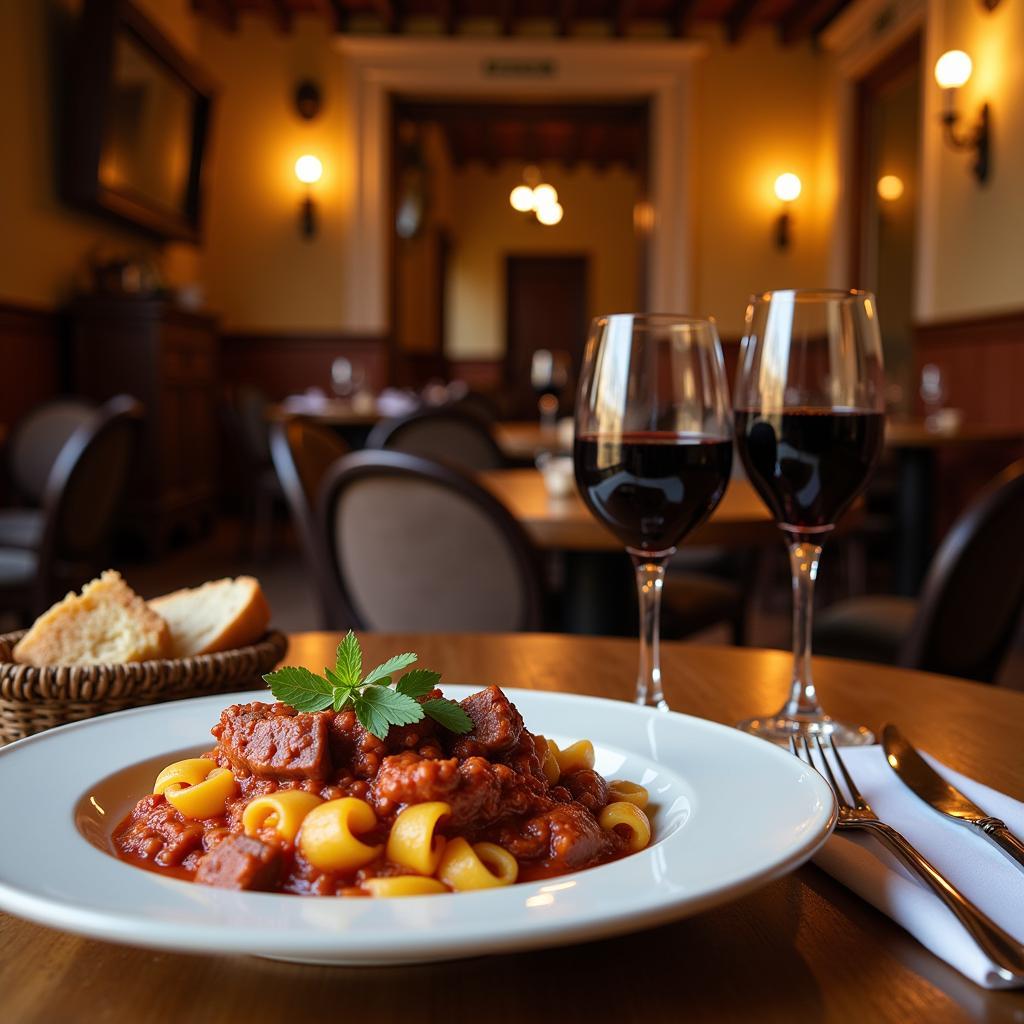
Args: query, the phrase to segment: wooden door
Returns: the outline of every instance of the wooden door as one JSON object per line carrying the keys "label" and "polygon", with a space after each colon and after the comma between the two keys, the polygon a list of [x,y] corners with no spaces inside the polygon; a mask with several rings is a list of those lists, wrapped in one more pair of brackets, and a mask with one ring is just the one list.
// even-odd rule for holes
{"label": "wooden door", "polygon": [[571,411],[588,324],[587,309],[588,258],[584,255],[545,256],[508,256],[506,264],[507,317],[505,374],[508,400],[513,415],[530,419],[536,415],[536,400],[530,383],[530,367],[533,354],[538,349],[567,353],[571,366],[570,379],[562,398],[562,412]]}

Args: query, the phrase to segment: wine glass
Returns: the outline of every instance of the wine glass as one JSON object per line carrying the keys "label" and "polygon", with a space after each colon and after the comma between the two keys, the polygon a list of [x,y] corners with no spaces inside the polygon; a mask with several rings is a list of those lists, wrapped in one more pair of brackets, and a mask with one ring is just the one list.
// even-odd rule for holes
{"label": "wine glass", "polygon": [[666,710],[659,660],[660,601],[666,565],[682,538],[707,518],[720,501],[730,478],[732,455],[732,428],[722,353],[716,328],[712,320],[666,315],[615,314],[594,319],[587,342],[577,399],[574,465],[578,489],[591,512],[621,540],[635,565],[640,615],[640,657],[635,702]]}
{"label": "wine glass", "polygon": [[746,312],[746,328],[735,391],[736,444],[749,478],[787,538],[793,582],[793,676],[789,701],[774,715],[753,718],[739,724],[742,729],[780,743],[799,735],[828,734],[836,744],[872,743],[874,736],[866,727],[838,722],[825,714],[817,698],[811,667],[813,592],[824,541],[848,507],[864,489],[881,452],[884,436],[885,390],[881,343],[874,295],[860,291],[785,291],[767,292],[752,298]]}

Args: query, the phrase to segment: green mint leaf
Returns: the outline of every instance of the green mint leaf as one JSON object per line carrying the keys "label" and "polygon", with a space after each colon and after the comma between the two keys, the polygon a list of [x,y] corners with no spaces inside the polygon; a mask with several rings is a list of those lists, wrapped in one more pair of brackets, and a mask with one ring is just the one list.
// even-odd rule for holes
{"label": "green mint leaf", "polygon": [[340,712],[359,690],[353,687],[335,687],[333,693],[333,711]]}
{"label": "green mint leaf", "polygon": [[275,698],[302,712],[313,712],[323,710],[331,706],[333,699],[333,688],[327,680],[304,668],[296,667],[285,667],[262,676]]}
{"label": "green mint leaf", "polygon": [[379,739],[386,739],[390,725],[402,726],[422,720],[424,712],[420,704],[408,696],[380,686],[375,686],[353,695],[353,703],[359,720],[367,730]]}
{"label": "green mint leaf", "polygon": [[436,698],[421,704],[423,711],[433,720],[450,731],[457,734],[463,734],[472,730],[474,724],[471,718],[458,703],[444,698]]}
{"label": "green mint leaf", "polygon": [[366,686],[372,684],[387,686],[392,675],[414,663],[417,659],[417,655],[413,653],[404,653],[395,656],[373,669],[362,681],[361,685]]}
{"label": "green mint leaf", "polygon": [[413,669],[401,677],[396,686],[396,691],[414,698],[424,696],[436,687],[441,677],[440,673],[424,669]]}
{"label": "green mint leaf", "polygon": [[362,671],[362,656],[360,644],[354,632],[350,629],[337,648],[335,671],[337,676],[336,683],[343,686],[355,686],[359,684]]}
{"label": "green mint leaf", "polygon": [[358,680],[354,683],[350,682],[335,669],[327,667],[324,670],[324,675],[335,688],[346,689],[350,689],[359,685]]}

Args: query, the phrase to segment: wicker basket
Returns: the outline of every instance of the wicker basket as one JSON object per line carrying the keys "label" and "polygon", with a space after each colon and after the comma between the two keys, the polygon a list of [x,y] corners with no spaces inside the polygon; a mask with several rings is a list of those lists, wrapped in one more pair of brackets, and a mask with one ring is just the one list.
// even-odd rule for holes
{"label": "wicker basket", "polygon": [[287,649],[287,638],[280,632],[270,631],[256,644],[225,652],[180,659],[89,666],[71,665],[38,667],[13,663],[12,650],[24,631],[0,634],[0,745],[56,726],[138,706],[258,686],[262,675],[281,661]]}

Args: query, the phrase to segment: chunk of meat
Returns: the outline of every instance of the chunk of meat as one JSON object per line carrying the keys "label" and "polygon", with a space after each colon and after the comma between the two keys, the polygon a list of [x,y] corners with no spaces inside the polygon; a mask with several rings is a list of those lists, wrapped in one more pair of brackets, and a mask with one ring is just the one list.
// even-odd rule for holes
{"label": "chunk of meat", "polygon": [[203,841],[204,830],[202,823],[185,819],[180,814],[162,795],[150,794],[137,803],[128,820],[116,837],[119,847],[126,855],[154,862],[162,866],[178,866],[193,851],[199,849]]}
{"label": "chunk of meat", "polygon": [[196,882],[217,887],[242,890],[269,890],[275,888],[283,872],[283,850],[243,834],[230,834],[216,845],[199,862],[195,877]]}
{"label": "chunk of meat", "polygon": [[480,829],[508,815],[530,813],[549,805],[542,781],[521,775],[506,765],[493,764],[481,757],[438,759],[421,758],[410,752],[386,757],[371,790],[378,817],[385,818],[395,815],[404,805],[443,800],[451,806],[451,816],[441,823],[442,830],[457,830],[469,825]]}
{"label": "chunk of meat", "polygon": [[493,685],[459,702],[474,724],[472,731],[456,738],[451,747],[451,755],[458,757],[481,756],[490,757],[509,752],[516,747],[524,728],[523,719],[515,707],[498,687]]}
{"label": "chunk of meat", "polygon": [[580,804],[572,802],[559,804],[534,817],[501,825],[494,833],[495,840],[518,859],[526,861],[540,861],[554,873],[573,871],[587,867],[606,859],[616,851],[619,843],[615,834],[602,829],[592,814]]}
{"label": "chunk of meat", "polygon": [[286,705],[255,703],[246,705],[233,705],[222,712],[220,721],[213,731],[218,740],[218,749],[234,766],[254,775],[291,779],[326,779],[332,769],[328,740],[328,726],[333,716],[332,712],[298,713]]}
{"label": "chunk of meat", "polygon": [[599,773],[587,768],[578,768],[561,777],[560,781],[571,793],[573,799],[595,814],[608,803],[608,786],[606,781]]}

